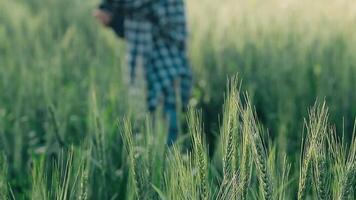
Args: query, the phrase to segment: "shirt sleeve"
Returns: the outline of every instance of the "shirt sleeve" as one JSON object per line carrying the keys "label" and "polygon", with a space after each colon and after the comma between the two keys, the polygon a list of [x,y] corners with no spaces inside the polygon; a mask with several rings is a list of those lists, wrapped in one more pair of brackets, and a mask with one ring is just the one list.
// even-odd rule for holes
{"label": "shirt sleeve", "polygon": [[157,24],[158,31],[159,31],[161,36],[171,43],[176,45],[180,48],[185,48],[186,40],[188,36],[186,16],[185,9],[185,5],[183,0],[177,0],[170,2],[165,2],[158,6],[155,10],[154,14],[155,24]]}
{"label": "shirt sleeve", "polygon": [[[183,0],[176,0],[174,5],[172,2],[168,2],[160,0],[104,0],[101,7],[106,8],[110,6],[109,10],[113,11],[114,14],[123,17],[132,15],[143,16],[148,18],[152,21],[154,26],[161,36],[173,43],[177,44],[180,47],[184,48],[188,33],[187,32],[186,22],[185,7]],[[120,23],[117,24],[123,24],[119,19]]]}
{"label": "shirt sleeve", "polygon": [[188,33],[187,34],[186,20],[185,7],[184,0],[174,0],[170,1],[164,0],[114,0],[117,4],[122,6],[124,11],[125,15],[143,16],[151,20],[157,32],[159,32],[160,36],[164,38],[172,43],[177,44],[179,47],[184,48]]}
{"label": "shirt sleeve", "polygon": [[151,5],[160,0],[117,0],[118,3],[123,5],[125,10],[128,12],[129,12],[142,11],[140,12],[148,11],[150,9]]}

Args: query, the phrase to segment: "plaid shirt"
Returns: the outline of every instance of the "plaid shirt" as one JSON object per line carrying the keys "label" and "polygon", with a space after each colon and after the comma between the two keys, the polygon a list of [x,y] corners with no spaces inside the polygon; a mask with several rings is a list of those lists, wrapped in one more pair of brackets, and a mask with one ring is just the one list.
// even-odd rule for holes
{"label": "plaid shirt", "polygon": [[133,83],[135,73],[135,69],[140,60],[144,66],[148,89],[147,99],[149,111],[155,110],[161,96],[164,96],[165,107],[176,107],[176,93],[178,89],[183,107],[187,107],[192,83],[192,76],[186,53],[186,40],[187,36],[184,0],[113,0],[104,2],[101,7],[112,11],[114,15],[114,19],[112,23],[113,28],[119,36],[124,38],[127,42],[128,54],[128,64],[131,70],[131,79]]}

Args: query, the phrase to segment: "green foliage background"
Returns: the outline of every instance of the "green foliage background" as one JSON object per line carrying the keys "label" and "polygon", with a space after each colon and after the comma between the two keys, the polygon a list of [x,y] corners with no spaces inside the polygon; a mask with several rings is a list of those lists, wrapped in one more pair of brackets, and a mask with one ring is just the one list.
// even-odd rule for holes
{"label": "green foliage background", "polygon": [[[20,199],[54,199],[66,199],[64,185],[59,177],[66,173],[79,178],[83,184],[87,182],[88,194],[78,187],[71,197],[87,197],[93,199],[111,199],[134,198],[130,174],[133,164],[124,147],[125,141],[119,133],[126,132],[121,122],[125,115],[133,124],[134,132],[147,132],[150,128],[144,128],[145,116],[140,111],[145,109],[142,82],[135,89],[137,94],[131,94],[127,84],[127,68],[123,66],[125,46],[110,31],[100,28],[90,15],[98,2],[93,0],[86,1],[82,0],[0,0],[0,152],[4,153],[6,159],[1,159],[0,168],[0,187],[3,179],[7,189],[0,188],[0,199],[3,195]],[[190,49],[189,54],[195,77],[195,84],[191,106],[202,110],[202,117],[209,154],[207,164],[217,167],[210,167],[209,183],[219,180],[219,163],[214,163],[218,154],[220,126],[223,122],[223,107],[227,78],[237,73],[242,81],[242,91],[247,91],[257,113],[258,119],[268,133],[271,144],[281,156],[286,151],[292,164],[290,190],[294,192],[298,189],[298,176],[300,149],[302,141],[304,118],[308,116],[308,110],[316,100],[325,100],[329,108],[329,121],[335,126],[339,136],[345,135],[346,145],[351,143],[356,111],[356,3],[350,0],[309,1],[305,0],[270,0],[266,1],[252,0],[196,0],[187,2],[191,35],[189,43]],[[133,138],[146,153],[138,163],[150,170],[155,178],[144,186],[151,189],[150,184],[155,183],[157,193],[172,194],[174,190],[161,190],[164,181],[159,178],[164,167],[175,163],[182,164],[179,151],[172,161],[168,161],[158,152],[164,152],[163,144],[156,148],[144,143],[140,135]],[[187,149],[191,141],[187,134],[181,138],[178,149]],[[198,152],[206,151],[205,147],[191,145]],[[69,173],[65,163],[69,161],[73,174]],[[190,174],[179,174],[188,180]],[[48,195],[44,187],[53,192]],[[155,158],[153,163],[145,161]],[[187,188],[195,186],[193,182]]]}

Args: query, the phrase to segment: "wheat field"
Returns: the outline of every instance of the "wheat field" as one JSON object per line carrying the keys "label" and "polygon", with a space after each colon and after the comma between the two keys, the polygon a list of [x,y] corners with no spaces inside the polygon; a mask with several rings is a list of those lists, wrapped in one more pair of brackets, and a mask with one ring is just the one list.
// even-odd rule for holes
{"label": "wheat field", "polygon": [[109,30],[99,27],[90,14],[99,2],[95,0],[0,0],[0,200],[13,199],[45,200],[50,199],[160,199],[164,200],[249,199],[338,199],[356,199],[356,54],[356,2],[349,0],[203,0],[186,1],[189,19],[189,55],[194,75],[194,87],[189,112],[180,116],[185,127],[174,147],[166,148],[166,125],[161,119],[154,122],[144,112],[144,81],[132,87],[127,84],[127,68],[124,64],[125,45]]}

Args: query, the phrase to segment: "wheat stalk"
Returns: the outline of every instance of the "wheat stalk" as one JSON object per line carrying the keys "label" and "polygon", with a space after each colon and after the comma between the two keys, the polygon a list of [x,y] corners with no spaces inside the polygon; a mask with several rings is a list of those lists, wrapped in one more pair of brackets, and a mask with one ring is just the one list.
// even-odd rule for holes
{"label": "wheat stalk", "polygon": [[222,148],[223,146],[223,167],[224,177],[227,179],[231,179],[236,170],[236,136],[235,132],[237,108],[235,97],[233,93],[229,95],[225,105],[223,123],[221,130],[221,134],[223,143]]}
{"label": "wheat stalk", "polygon": [[356,172],[355,167],[351,168],[347,168],[345,171],[343,177],[342,175],[341,185],[338,187],[341,187],[339,199],[341,200],[345,200],[349,199],[349,197],[351,193],[353,186],[353,185],[355,181]]}
{"label": "wheat stalk", "polygon": [[128,154],[128,160],[130,164],[130,171],[132,175],[133,179],[134,187],[134,191],[139,200],[143,198],[140,198],[140,195],[142,195],[142,190],[140,182],[140,178],[138,174],[137,173],[137,168],[138,170],[135,156],[136,157],[134,149],[134,144],[132,138],[132,128],[130,123],[126,120],[125,120],[123,124],[123,129],[121,132],[124,143],[125,148]]}
{"label": "wheat stalk", "polygon": [[302,163],[299,178],[298,196],[298,200],[302,200],[305,199],[305,189],[307,184],[309,171],[310,170],[311,154],[310,154],[308,149],[307,148],[305,152],[307,152],[306,154],[302,156],[301,163]]}
{"label": "wheat stalk", "polygon": [[7,166],[7,162],[5,158],[5,156],[1,151],[0,153],[0,199],[7,199],[8,192],[7,181],[7,172],[8,168]]}
{"label": "wheat stalk", "polygon": [[240,197],[240,199],[246,199],[247,191],[250,181],[251,171],[253,159],[251,159],[251,154],[250,139],[249,135],[251,134],[251,130],[249,122],[248,124],[249,118],[249,112],[243,112],[243,110],[240,111],[240,112],[242,116],[241,117],[243,122],[242,127],[242,131],[241,138],[242,140],[241,145],[242,151],[240,169],[240,183],[242,190]]}
{"label": "wheat stalk", "polygon": [[251,145],[255,163],[258,174],[258,178],[260,183],[260,187],[262,191],[262,195],[264,199],[268,200],[272,199],[273,195],[273,185],[271,180],[271,176],[269,170],[267,160],[267,154],[264,145],[261,133],[261,129],[260,128],[256,122],[251,106],[248,96],[246,95],[247,108],[246,108],[245,112],[248,112],[248,121],[243,123],[249,123],[250,127],[251,127],[250,134]]}
{"label": "wheat stalk", "polygon": [[190,133],[192,137],[193,145],[194,155],[196,162],[195,162],[198,167],[199,173],[199,179],[200,185],[199,183],[200,199],[203,200],[208,200],[209,198],[209,194],[207,178],[208,165],[206,149],[205,145],[203,141],[202,136],[203,131],[201,123],[201,113],[195,112],[191,110],[190,111],[188,118],[189,126]]}
{"label": "wheat stalk", "polygon": [[345,200],[349,198],[351,192],[353,187],[355,187],[356,178],[356,135],[355,137],[356,130],[356,121],[355,121],[353,134],[352,138],[351,147],[349,151],[348,158],[344,168],[344,172],[341,178],[340,183],[340,194],[338,199],[341,200]]}
{"label": "wheat stalk", "polygon": [[318,152],[314,159],[314,169],[315,183],[319,199],[323,200],[328,199],[330,199],[329,194],[328,176],[327,175],[329,171],[327,167],[327,162],[325,152],[322,152],[322,150]]}
{"label": "wheat stalk", "polygon": [[239,92],[237,88],[238,84],[238,79],[236,75],[228,82],[226,100],[224,104],[223,122],[221,129],[221,135],[223,158],[223,168],[224,178],[226,181],[232,179],[237,171],[237,166],[236,168],[237,160],[237,140],[239,123],[238,118],[238,113],[240,109],[240,104]]}
{"label": "wheat stalk", "polygon": [[[311,110],[309,116],[309,122],[305,123],[307,128],[307,134],[306,139],[304,144],[303,142],[301,161],[301,168],[299,178],[298,196],[298,200],[301,200],[305,198],[305,190],[313,160],[315,161],[315,157],[320,156],[324,154],[323,149],[321,149],[321,145],[323,145],[326,134],[328,115],[328,111],[325,102],[321,106],[315,105]],[[315,171],[317,175],[316,179],[320,179],[316,184],[317,190],[321,192],[321,196],[326,195],[326,191],[324,183],[325,180],[321,180],[325,173],[325,163],[319,163],[319,158],[316,161],[318,171]]]}
{"label": "wheat stalk", "polygon": [[258,172],[258,176],[261,186],[262,184],[263,198],[267,200],[272,199],[273,193],[273,188],[270,178],[271,180],[268,170],[266,158],[267,158],[264,147],[263,146],[261,141],[260,136],[256,135],[253,136],[254,141],[252,147],[253,145],[253,150],[255,158],[256,167]]}
{"label": "wheat stalk", "polygon": [[86,163],[85,163],[81,165],[80,170],[80,178],[79,187],[78,200],[87,200],[88,198],[88,187],[87,189],[89,174],[89,170]]}

